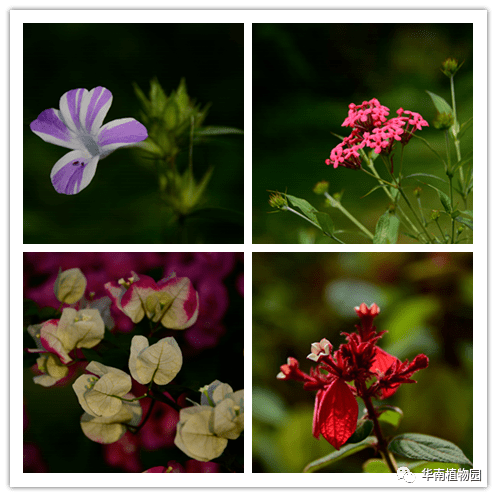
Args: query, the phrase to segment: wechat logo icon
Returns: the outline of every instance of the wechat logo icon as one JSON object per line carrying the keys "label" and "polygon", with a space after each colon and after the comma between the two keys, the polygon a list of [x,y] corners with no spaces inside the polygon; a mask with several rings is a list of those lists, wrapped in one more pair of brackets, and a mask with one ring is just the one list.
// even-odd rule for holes
{"label": "wechat logo icon", "polygon": [[407,483],[411,483],[415,481],[415,474],[414,474],[406,467],[399,467],[397,471],[397,475],[398,479],[404,479]]}

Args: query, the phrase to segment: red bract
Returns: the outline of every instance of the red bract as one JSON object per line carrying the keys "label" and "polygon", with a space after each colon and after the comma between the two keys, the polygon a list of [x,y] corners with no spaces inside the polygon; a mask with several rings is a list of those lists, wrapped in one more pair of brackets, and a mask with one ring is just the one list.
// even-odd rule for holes
{"label": "red bract", "polygon": [[383,399],[393,395],[402,383],[416,383],[410,378],[414,373],[428,366],[428,358],[423,354],[418,355],[411,363],[401,361],[378,347],[376,343],[387,331],[377,332],[373,322],[381,309],[375,304],[368,308],[364,303],[354,309],[361,321],[356,333],[343,333],[346,337],[347,343],[343,344],[334,352],[331,344],[326,338],[311,345],[311,353],[308,358],[318,363],[317,367],[310,370],[310,375],[302,372],[296,359],[289,357],[286,364],[281,366],[277,379],[301,381],[305,390],[317,390],[315,404],[313,423],[313,434],[317,439],[321,434],[336,450],[344,445],[356,429],[358,414],[357,396],[367,400],[373,397]]}

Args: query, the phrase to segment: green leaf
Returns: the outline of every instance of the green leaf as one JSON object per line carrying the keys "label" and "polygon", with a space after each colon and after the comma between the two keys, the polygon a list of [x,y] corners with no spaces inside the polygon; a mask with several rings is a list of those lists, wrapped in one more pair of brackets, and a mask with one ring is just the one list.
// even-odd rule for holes
{"label": "green leaf", "polygon": [[441,181],[445,183],[447,183],[445,180],[435,175],[424,173],[415,173],[407,176],[403,177],[403,179],[406,179],[414,177],[428,177],[436,179]]}
{"label": "green leaf", "polygon": [[372,436],[365,439],[363,442],[355,444],[349,444],[345,445],[338,450],[327,455],[308,464],[303,471],[305,473],[309,473],[317,471],[325,467],[349,456],[362,450],[372,447],[377,441],[376,437]]}
{"label": "green leaf", "polygon": [[347,444],[351,443],[353,444],[361,442],[368,437],[371,433],[373,429],[373,421],[369,420],[363,420],[358,423],[356,430],[347,441]]}
{"label": "green leaf", "polygon": [[439,197],[443,207],[446,212],[446,213],[450,215],[452,211],[450,199],[446,194],[439,190],[437,190],[438,192]]}
{"label": "green leaf", "polygon": [[473,118],[471,117],[470,119],[461,125],[458,135],[459,140],[467,130],[472,126],[473,122]]}
{"label": "green leaf", "polygon": [[334,226],[331,217],[326,213],[320,212],[316,212],[316,216],[318,223],[322,230],[322,231],[327,233],[331,235],[334,233]]}
{"label": "green leaf", "polygon": [[447,103],[445,99],[427,90],[426,91],[431,98],[438,112],[441,113],[453,114],[452,107]]}
{"label": "green leaf", "polygon": [[424,469],[440,470],[444,471],[448,469],[456,469],[460,468],[460,464],[453,463],[449,463],[431,462],[423,461],[409,464],[407,466],[411,472],[416,473],[422,473]]}
{"label": "green leaf", "polygon": [[366,197],[376,190],[380,188],[384,188],[384,185],[378,185],[374,187],[368,192],[368,193],[361,197],[361,198],[365,198]]}
{"label": "green leaf", "polygon": [[382,411],[378,418],[379,421],[387,423],[398,429],[400,422],[403,417],[403,411],[399,408],[395,406],[384,405],[380,407]]}
{"label": "green leaf", "polygon": [[461,214],[471,218],[472,220],[473,216],[473,211],[467,210],[463,211],[461,211]]}
{"label": "green leaf", "polygon": [[381,459],[370,459],[364,463],[363,466],[363,471],[366,473],[390,473],[390,469],[389,469],[387,464]]}
{"label": "green leaf", "polygon": [[376,228],[373,240],[373,244],[393,244],[397,243],[398,235],[399,223],[399,219],[393,214],[387,211],[379,219]]}
{"label": "green leaf", "polygon": [[305,216],[315,223],[319,224],[316,214],[318,212],[310,203],[303,199],[290,195],[286,194],[287,198],[293,206],[299,208]]}
{"label": "green leaf", "polygon": [[435,190],[438,194],[441,202],[444,209],[447,214],[451,215],[452,210],[451,208],[451,204],[449,196],[442,191],[436,187],[427,183],[422,182],[422,183],[431,188]]}
{"label": "green leaf", "polygon": [[464,454],[461,449],[451,442],[432,436],[422,434],[410,433],[406,433],[395,437],[390,443],[388,447],[391,451],[399,455],[413,459],[417,459],[429,461],[444,462],[464,464],[472,464]]}
{"label": "green leaf", "polygon": [[473,223],[472,221],[462,217],[456,217],[455,220],[462,224],[463,224],[469,228],[473,231]]}
{"label": "green leaf", "polygon": [[227,135],[225,134],[242,134],[245,132],[237,128],[230,127],[224,126],[207,126],[202,128],[195,130],[195,135],[202,136]]}

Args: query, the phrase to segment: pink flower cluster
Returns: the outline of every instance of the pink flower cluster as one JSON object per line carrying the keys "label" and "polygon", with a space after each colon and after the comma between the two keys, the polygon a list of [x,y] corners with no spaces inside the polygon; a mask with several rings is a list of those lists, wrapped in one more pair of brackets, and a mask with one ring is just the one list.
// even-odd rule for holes
{"label": "pink flower cluster", "polygon": [[330,158],[325,161],[328,165],[332,164],[334,168],[341,166],[353,169],[361,169],[361,164],[359,150],[367,146],[377,154],[390,154],[396,142],[401,142],[402,146],[407,144],[415,132],[428,124],[419,113],[413,112],[399,108],[397,112],[397,117],[388,119],[389,109],[381,104],[376,98],[369,101],[365,101],[360,105],[350,104],[348,115],[341,126],[353,128],[350,135],[331,151]]}

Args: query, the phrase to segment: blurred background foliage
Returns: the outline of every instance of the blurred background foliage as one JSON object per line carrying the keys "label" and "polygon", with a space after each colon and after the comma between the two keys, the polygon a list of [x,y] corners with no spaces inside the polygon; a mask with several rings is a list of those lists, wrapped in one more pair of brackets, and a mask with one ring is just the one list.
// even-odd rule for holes
{"label": "blurred background foliage", "polygon": [[[458,120],[463,123],[472,117],[473,76],[472,71],[472,24],[352,24],[253,24],[253,242],[258,243],[294,243],[316,239],[316,243],[335,243],[303,220],[288,213],[269,214],[268,190],[277,190],[306,199],[319,210],[325,210],[330,214],[337,229],[357,231],[353,224],[336,210],[324,207],[324,199],[311,191],[317,181],[326,180],[330,182],[330,194],[345,191],[341,203],[373,233],[378,217],[388,208],[387,196],[379,189],[361,200],[378,182],[362,172],[339,167],[335,169],[325,164],[330,152],[340,141],[329,132],[345,135],[341,125],[346,116],[350,102],[359,104],[374,97],[391,110],[390,116],[395,118],[398,107],[418,112],[431,124],[420,133],[440,154],[445,152],[444,135],[432,127],[436,111],[426,89],[450,101],[449,79],[439,69],[448,56],[465,62],[455,78],[456,101]],[[443,167],[434,154],[420,140],[412,139],[404,153],[404,175],[416,172],[434,174],[445,178]],[[424,186],[422,195],[423,207],[442,209],[436,192]],[[472,129],[461,140],[462,156],[472,148]],[[364,236],[348,235],[348,243],[365,243]],[[412,191],[419,183],[411,180],[405,184],[408,195],[412,197]],[[401,235],[398,243],[412,243],[411,239]],[[377,171],[384,174],[384,166],[377,160]]]}
{"label": "blurred background foliage", "polygon": [[[24,179],[24,243],[155,243],[180,241],[176,224],[168,223],[169,211],[159,200],[156,173],[153,161],[145,160],[137,149],[118,150],[99,163],[96,175],[90,186],[78,195],[67,196],[56,193],[50,181],[50,170],[68,150],[44,142],[30,131],[28,124],[47,108],[59,108],[59,98],[68,90],[80,87],[91,89],[99,85],[107,87],[113,94],[113,103],[104,122],[126,117],[139,118],[140,105],[133,91],[133,81],[148,93],[151,79],[156,76],[168,95],[185,78],[189,95],[201,105],[211,104],[204,126],[219,125],[243,129],[243,24],[24,24]],[[213,137],[193,149],[193,165],[196,178],[200,180],[211,165],[215,167],[207,190],[205,207],[214,207],[243,212],[243,135]],[[243,241],[243,226],[230,217],[226,219],[188,219],[188,243],[239,243]],[[177,160],[186,163],[189,155],[187,149]]]}
{"label": "blurred background foliage", "polygon": [[[315,393],[304,390],[298,382],[276,380],[279,367],[291,356],[298,360],[303,371],[308,371],[313,363],[305,358],[310,352],[310,344],[327,337],[336,348],[346,340],[339,333],[355,331],[354,325],[360,323],[353,308],[362,303],[379,305],[381,312],[375,323],[378,330],[388,330],[378,345],[403,361],[424,352],[430,359],[429,368],[415,374],[416,384],[402,386],[395,395],[380,403],[397,405],[405,414],[397,433],[413,432],[428,434],[449,440],[459,446],[471,461],[473,456],[472,329],[473,310],[472,253],[352,253],[330,254],[308,253],[253,253],[253,472],[301,472],[308,463],[333,451],[333,447],[322,438],[318,441],[311,435]],[[332,472],[362,472],[362,463],[375,455],[372,450],[359,453],[329,467]]]}

